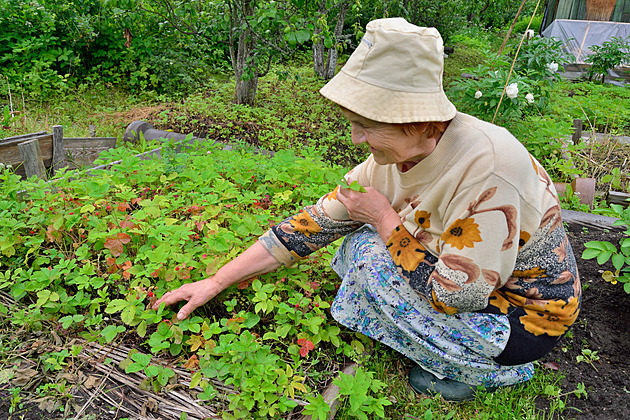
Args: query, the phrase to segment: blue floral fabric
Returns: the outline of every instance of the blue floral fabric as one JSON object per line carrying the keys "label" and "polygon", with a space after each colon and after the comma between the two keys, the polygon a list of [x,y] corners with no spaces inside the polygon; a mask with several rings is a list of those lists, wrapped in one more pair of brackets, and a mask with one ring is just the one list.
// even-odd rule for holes
{"label": "blue floral fabric", "polygon": [[332,261],[332,267],[343,280],[331,309],[333,317],[342,324],[383,343],[404,355],[440,378],[447,378],[473,385],[496,386],[511,385],[529,380],[534,375],[533,363],[511,366],[498,365],[493,359],[503,352],[510,336],[510,324],[507,315],[470,312],[449,315],[438,312],[411,287],[399,272],[383,241],[373,227],[367,225],[348,235]]}

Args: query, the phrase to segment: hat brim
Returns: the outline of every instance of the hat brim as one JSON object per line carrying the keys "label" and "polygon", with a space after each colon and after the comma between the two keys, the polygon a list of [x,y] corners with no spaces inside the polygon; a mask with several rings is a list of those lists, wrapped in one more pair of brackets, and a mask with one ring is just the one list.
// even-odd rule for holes
{"label": "hat brim", "polygon": [[356,78],[347,75],[343,69],[319,91],[324,97],[357,114],[372,120],[385,123],[404,123],[438,121],[448,121],[455,117],[457,111],[455,107],[448,99],[442,90],[434,92],[416,92],[394,91],[370,84]]}

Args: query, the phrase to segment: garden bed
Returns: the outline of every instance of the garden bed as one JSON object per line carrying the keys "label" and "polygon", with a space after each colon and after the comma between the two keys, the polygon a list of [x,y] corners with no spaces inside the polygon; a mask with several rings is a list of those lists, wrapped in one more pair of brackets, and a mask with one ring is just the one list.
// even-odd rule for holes
{"label": "garden bed", "polygon": [[[580,258],[584,249],[584,243],[591,241],[608,241],[616,245],[621,236],[617,231],[584,227],[580,224],[568,224],[569,238],[576,256],[583,288],[583,300],[581,312],[569,336],[542,361],[547,368],[556,369],[563,375],[562,388],[565,392],[570,392],[579,388],[583,384],[587,393],[587,397],[571,394],[567,396],[566,404],[568,408],[567,418],[613,420],[627,418],[628,414],[627,399],[630,392],[630,359],[627,352],[630,347],[630,335],[627,330],[630,323],[630,296],[624,292],[621,284],[614,285],[603,280],[602,273],[606,270],[615,271],[610,262],[601,266],[594,260],[584,260]],[[579,356],[584,357],[584,348],[596,353],[593,358],[599,358],[591,364],[586,361],[577,362]]]}
{"label": "garden bed", "polygon": [[[601,267],[595,260],[584,260],[579,258],[584,248],[583,243],[593,240],[607,240],[615,244],[621,236],[617,231],[587,227],[581,223],[568,223],[568,231],[570,240],[576,255],[582,281],[584,286],[582,311],[570,335],[550,354],[541,361],[539,368],[557,370],[563,377],[559,385],[563,393],[568,393],[564,402],[568,408],[563,418],[617,420],[626,416],[627,410],[625,401],[630,389],[630,361],[627,356],[627,350],[630,346],[630,336],[627,332],[627,327],[630,323],[630,295],[625,294],[620,286],[605,282],[601,277],[602,271],[612,269],[610,263]],[[188,389],[190,373],[180,369],[176,370],[183,381],[171,390],[176,396],[163,392],[151,399],[148,393],[138,388],[140,380],[131,375],[125,375],[113,364],[103,364],[105,357],[94,358],[79,356],[83,363],[80,375],[81,382],[74,390],[74,400],[67,408],[75,414],[81,410],[83,416],[93,415],[97,418],[149,418],[178,419],[173,413],[186,407],[190,418],[202,418],[201,414],[211,414],[216,408],[197,406]],[[30,419],[60,419],[65,417],[58,411],[50,413],[45,410],[55,406],[47,404],[45,398],[25,400],[25,410],[19,412],[19,418]],[[54,346],[54,340],[45,343],[41,338],[23,338],[27,349],[24,353],[25,359],[37,360],[37,353],[51,350],[45,346]],[[103,354],[114,359],[123,359],[129,348],[104,348]],[[583,349],[594,351],[599,358],[590,364],[586,361],[577,362],[577,358],[584,355]],[[3,398],[0,403],[0,419],[8,419],[9,398]],[[541,396],[537,404],[540,411],[549,411],[549,400]],[[22,367],[26,373],[37,369],[36,363],[26,362]],[[573,392],[584,385],[588,397],[579,397]],[[97,347],[89,345],[83,353],[90,354],[89,350]],[[77,373],[69,368],[65,374]],[[193,390],[193,396],[200,390]]]}

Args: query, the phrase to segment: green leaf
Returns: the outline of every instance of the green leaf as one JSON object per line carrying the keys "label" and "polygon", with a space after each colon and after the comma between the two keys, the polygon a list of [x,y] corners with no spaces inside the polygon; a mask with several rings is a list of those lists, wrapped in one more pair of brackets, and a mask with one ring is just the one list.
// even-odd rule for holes
{"label": "green leaf", "polygon": [[139,363],[132,363],[128,365],[127,365],[125,369],[125,372],[128,373],[132,373],[142,371],[145,367],[145,366]]}
{"label": "green leaf", "polygon": [[343,395],[352,395],[354,390],[354,386],[355,380],[354,376],[343,373],[340,373],[338,378],[333,379],[333,383],[339,387],[339,392]]}
{"label": "green leaf", "polygon": [[121,313],[121,319],[125,324],[130,325],[132,324],[135,318],[136,313],[136,309],[135,305],[131,304],[128,305]]}
{"label": "green leaf", "polygon": [[367,192],[364,187],[359,184],[356,180],[351,183],[347,183],[349,182],[344,178],[343,177],[342,182],[343,188],[349,189],[355,191],[363,193]]}
{"label": "green leaf", "polygon": [[143,321],[140,322],[137,327],[137,334],[141,337],[145,337],[147,329],[147,322],[143,320]]}
{"label": "green leaf", "polygon": [[144,370],[145,374],[149,377],[154,377],[158,375],[160,373],[161,369],[159,366],[153,365],[148,365]]}
{"label": "green leaf", "polygon": [[584,250],[582,255],[581,258],[587,260],[592,259],[596,257],[600,254],[601,251],[597,249],[588,249],[588,248]]}
{"label": "green leaf", "polygon": [[309,403],[308,405],[304,407],[303,414],[307,415],[311,415],[313,420],[326,420],[331,410],[329,406],[321,394],[317,394],[317,398],[309,397],[307,399]]}
{"label": "green leaf", "polygon": [[140,353],[136,353],[131,356],[134,361],[139,363],[143,365],[143,366],[147,366],[150,362],[151,360],[151,356],[146,354]]}
{"label": "green leaf", "polygon": [[597,257],[597,263],[601,265],[605,263],[611,258],[612,254],[611,252],[603,251]]}
{"label": "green leaf", "polygon": [[612,257],[612,262],[614,267],[618,270],[620,270],[623,266],[625,262],[625,256],[621,254],[614,254]]}
{"label": "green leaf", "polygon": [[197,387],[201,381],[202,377],[202,373],[199,371],[197,371],[191,376],[189,388],[191,389]]}
{"label": "green leaf", "polygon": [[120,299],[115,299],[111,301],[110,301],[105,310],[106,313],[110,314],[121,311],[122,310],[132,304],[126,300]]}
{"label": "green leaf", "polygon": [[125,331],[127,329],[123,326],[119,326],[109,325],[102,330],[100,335],[105,338],[106,342],[109,343],[115,338],[117,334]]}

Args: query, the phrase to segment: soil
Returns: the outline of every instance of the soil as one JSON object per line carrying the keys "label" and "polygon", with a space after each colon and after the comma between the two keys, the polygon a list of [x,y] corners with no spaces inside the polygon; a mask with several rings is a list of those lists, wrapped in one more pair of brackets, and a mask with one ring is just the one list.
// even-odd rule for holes
{"label": "soil", "polygon": [[[566,403],[568,408],[565,412],[566,418],[585,419],[617,420],[628,418],[628,408],[627,399],[630,392],[630,359],[627,352],[630,347],[630,295],[625,293],[620,283],[614,285],[603,280],[601,276],[605,270],[615,271],[610,262],[602,266],[598,265],[596,260],[584,260],[580,258],[584,249],[584,243],[594,240],[607,241],[617,245],[622,235],[613,231],[589,228],[584,228],[576,224],[569,224],[568,229],[569,238],[577,259],[579,272],[583,287],[583,300],[580,315],[572,330],[572,337],[568,337],[555,349],[540,362],[548,368],[557,368],[564,377],[561,381],[562,392],[570,392],[577,389],[580,383],[584,384],[588,396],[579,398],[574,394],[567,396]],[[591,365],[586,362],[577,362],[577,356],[581,355],[584,348],[596,351],[600,359]]]}
{"label": "soil", "polygon": [[[563,415],[563,419],[587,420],[591,419],[612,420],[624,419],[628,417],[627,397],[630,392],[630,359],[627,352],[630,347],[630,334],[627,329],[630,324],[630,296],[624,292],[621,284],[614,285],[603,280],[601,276],[605,270],[614,270],[610,262],[601,266],[594,260],[584,260],[580,258],[584,249],[584,243],[593,240],[608,241],[616,245],[623,235],[616,231],[582,227],[577,224],[568,224],[568,233],[577,261],[583,288],[583,302],[580,315],[572,330],[572,336],[566,337],[562,343],[541,361],[541,368],[557,370],[563,377],[558,384],[564,393],[569,393],[565,400],[567,408]],[[25,404],[24,409],[14,415],[13,419],[52,419],[51,414],[39,409],[36,404]],[[0,391],[0,420],[9,418],[10,399],[6,388]],[[577,359],[585,348],[595,351],[599,359],[592,364]],[[577,390],[581,383],[586,387],[587,397],[578,398],[572,391]],[[539,409],[543,412],[548,412],[548,399],[541,397]]]}

